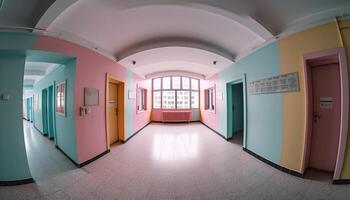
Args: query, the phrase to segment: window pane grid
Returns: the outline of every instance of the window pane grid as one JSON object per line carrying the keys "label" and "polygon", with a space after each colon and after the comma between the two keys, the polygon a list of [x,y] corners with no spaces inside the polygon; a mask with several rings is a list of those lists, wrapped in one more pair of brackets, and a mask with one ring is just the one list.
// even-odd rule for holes
{"label": "window pane grid", "polygon": [[193,78],[178,76],[166,76],[168,77],[157,78],[153,79],[153,108],[156,109],[199,109],[199,80]]}

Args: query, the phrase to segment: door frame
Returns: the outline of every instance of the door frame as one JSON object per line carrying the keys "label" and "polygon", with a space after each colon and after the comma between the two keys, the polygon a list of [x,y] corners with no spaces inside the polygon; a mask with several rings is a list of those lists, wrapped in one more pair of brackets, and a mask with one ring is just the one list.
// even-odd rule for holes
{"label": "door frame", "polygon": [[226,105],[227,111],[227,136],[231,135],[233,130],[233,126],[229,126],[229,121],[232,121],[232,117],[231,117],[233,114],[232,108],[228,106],[230,101],[231,99],[232,101],[232,86],[236,84],[242,83],[243,85],[243,132],[243,148],[247,148],[247,100],[246,81],[246,74],[244,74],[242,75],[237,77],[226,83],[226,87],[227,101]]}
{"label": "door frame", "polygon": [[304,76],[305,100],[306,104],[305,113],[306,125],[304,131],[304,145],[302,165],[302,174],[304,174],[306,169],[308,165],[309,159],[310,145],[312,130],[313,102],[312,91],[312,85],[311,70],[312,66],[308,65],[307,61],[327,56],[337,56],[339,61],[340,82],[341,86],[341,110],[340,129],[338,150],[335,169],[334,171],[333,180],[339,180],[343,165],[347,139],[348,127],[349,100],[348,72],[345,48],[336,48],[332,49],[313,53],[304,54],[303,58],[304,70]]}
{"label": "door frame", "polygon": [[116,83],[118,86],[117,102],[118,106],[118,118],[117,116],[118,124],[117,128],[118,132],[118,137],[123,143],[125,140],[125,111],[125,84],[124,80],[122,80],[107,73],[106,72],[106,76],[105,91],[106,91],[105,96],[105,116],[106,122],[105,126],[106,130],[106,143],[107,149],[110,149],[109,132],[109,128],[108,130],[109,124],[108,111],[108,107],[109,87],[109,83]]}
{"label": "door frame", "polygon": [[[42,121],[42,131],[44,136],[48,135],[48,88],[45,88],[41,90],[41,105]],[[45,97],[44,95],[45,93]]]}
{"label": "door frame", "polygon": [[[49,137],[49,139],[55,139],[55,116],[54,118],[55,112],[55,100],[54,102],[55,96],[54,85],[52,84],[53,85],[49,85],[47,89],[48,93],[47,95],[48,103],[48,126],[49,136],[50,136],[50,132],[52,131],[52,136],[53,137]],[[50,117],[52,122],[52,127],[51,127],[50,126]],[[53,99],[50,99],[50,90],[51,92],[51,98]],[[51,103],[51,107],[50,105]],[[50,130],[51,129],[52,128],[52,130]]]}

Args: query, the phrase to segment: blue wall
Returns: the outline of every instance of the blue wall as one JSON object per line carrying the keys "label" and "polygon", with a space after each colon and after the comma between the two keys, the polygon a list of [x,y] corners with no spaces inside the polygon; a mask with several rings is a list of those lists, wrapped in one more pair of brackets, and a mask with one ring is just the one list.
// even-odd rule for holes
{"label": "blue wall", "polygon": [[31,33],[14,33],[2,32],[0,35],[0,93],[7,93],[11,95],[10,101],[6,102],[0,102],[0,163],[0,181],[6,181],[19,180],[31,178],[27,158],[25,147],[21,115],[23,102],[22,96],[23,90],[23,79],[25,59],[25,50],[33,48],[36,39],[35,35]]}
{"label": "blue wall", "polygon": [[0,52],[0,94],[10,94],[10,101],[0,101],[0,175],[0,181],[10,181],[31,178],[26,153],[23,131],[23,124],[21,116],[23,101],[22,97],[23,89],[23,80],[25,61],[25,55],[8,55],[4,52]]}
{"label": "blue wall", "polygon": [[[41,104],[42,94],[42,90],[47,88],[52,85],[58,84],[66,80],[66,117],[55,113],[55,131],[56,135],[55,140],[56,145],[62,150],[73,160],[78,163],[76,139],[75,114],[75,87],[76,65],[76,60],[72,59],[59,67],[55,70],[46,76],[34,85],[34,122],[34,126],[43,133],[44,127],[42,119],[42,109]],[[36,102],[37,98],[40,101]]]}
{"label": "blue wall", "polygon": [[[282,136],[282,121],[283,117],[282,108],[282,94],[276,94],[250,95],[248,92],[247,97],[247,148],[252,151],[275,163],[279,163],[281,150]],[[218,132],[228,138],[227,129],[227,101],[226,84],[238,77],[246,74],[247,84],[249,86],[249,82],[273,76],[280,74],[280,64],[279,53],[277,43],[273,43],[260,49],[231,66],[225,70],[219,73],[219,77],[217,83],[217,91],[224,94],[223,100],[217,100],[220,105],[221,103],[221,109],[217,111],[220,123]]]}

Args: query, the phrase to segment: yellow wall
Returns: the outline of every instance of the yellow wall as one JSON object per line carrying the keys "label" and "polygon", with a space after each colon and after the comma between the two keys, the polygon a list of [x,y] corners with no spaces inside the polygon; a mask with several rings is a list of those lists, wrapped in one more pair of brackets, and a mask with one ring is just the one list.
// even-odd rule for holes
{"label": "yellow wall", "polygon": [[300,92],[283,94],[283,105],[284,109],[283,126],[283,136],[281,158],[281,165],[285,167],[296,171],[301,172],[304,147],[304,134],[306,122],[306,116],[305,105],[306,107],[305,97],[303,63],[303,55],[305,54],[334,48],[341,47],[340,39],[335,22],[323,25],[303,31],[281,39],[278,43],[279,51],[280,49],[281,74],[292,72],[299,72],[300,88]]}
{"label": "yellow wall", "polygon": [[[344,45],[345,49],[346,47],[348,65],[349,67],[350,57],[350,20],[345,20],[347,21],[341,21],[339,24]],[[343,169],[341,174],[341,178],[344,179],[350,179],[350,136],[348,133],[347,148],[346,153],[345,155]]]}

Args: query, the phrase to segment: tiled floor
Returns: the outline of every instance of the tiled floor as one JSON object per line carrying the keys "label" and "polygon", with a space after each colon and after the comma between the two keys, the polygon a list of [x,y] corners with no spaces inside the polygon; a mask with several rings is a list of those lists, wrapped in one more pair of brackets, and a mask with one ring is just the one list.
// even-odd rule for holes
{"label": "tiled floor", "polygon": [[54,141],[49,139],[41,134],[27,121],[23,121],[24,125],[24,132],[26,148],[28,159],[29,164],[32,176],[37,181],[41,179],[45,179],[54,175],[69,171],[76,168],[74,164],[55,147]]}
{"label": "tiled floor", "polygon": [[110,153],[85,167],[63,172],[48,178],[39,180],[34,184],[10,187],[0,187],[0,199],[145,199],[287,199],[350,199],[350,185],[332,185],[328,183],[297,178],[279,171],[258,160],[241,150],[240,146],[226,141],[216,135],[200,123],[166,125],[152,123],[124,145],[113,145]]}

